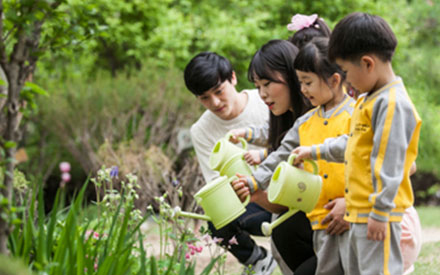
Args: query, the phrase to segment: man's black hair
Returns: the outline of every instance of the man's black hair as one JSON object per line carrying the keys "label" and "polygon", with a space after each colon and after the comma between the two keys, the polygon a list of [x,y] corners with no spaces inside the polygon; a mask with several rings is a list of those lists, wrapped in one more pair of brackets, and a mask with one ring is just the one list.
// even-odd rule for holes
{"label": "man's black hair", "polygon": [[233,70],[232,66],[228,59],[213,52],[202,52],[197,55],[189,62],[184,71],[184,78],[186,86],[191,92],[197,96],[199,96],[211,89],[220,86],[225,80],[232,81]]}

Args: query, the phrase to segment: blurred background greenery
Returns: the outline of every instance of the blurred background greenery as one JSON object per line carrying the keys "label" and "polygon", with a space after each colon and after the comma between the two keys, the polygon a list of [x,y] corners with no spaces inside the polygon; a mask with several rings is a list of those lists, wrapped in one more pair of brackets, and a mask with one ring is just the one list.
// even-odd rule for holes
{"label": "blurred background greenery", "polygon": [[252,87],[246,76],[248,64],[254,52],[269,39],[287,39],[291,34],[286,27],[294,13],[318,14],[332,27],[344,16],[357,10],[383,16],[391,25],[400,42],[393,63],[396,73],[402,77],[423,121],[414,187],[417,195],[417,203],[438,203],[440,199],[439,167],[440,159],[440,30],[440,0],[361,0],[297,1],[269,0],[263,1],[241,0],[68,0],[62,7],[61,12],[69,15],[66,19],[50,22],[45,26],[43,37],[55,36],[61,32],[72,32],[73,40],[59,40],[42,53],[33,81],[47,90],[49,95],[38,98],[35,111],[26,114],[22,126],[25,130],[20,146],[25,149],[30,160],[21,163],[18,167],[29,179],[36,178],[45,182],[47,190],[56,189],[60,181],[57,166],[60,161],[67,160],[73,164],[71,190],[77,189],[88,175],[95,172],[103,165],[121,167],[123,174],[134,172],[141,176],[141,184],[146,191],[144,200],[148,200],[174,185],[193,186],[187,190],[189,200],[192,190],[202,185],[193,151],[179,151],[176,135],[181,129],[189,127],[203,111],[184,86],[182,70],[188,61],[200,51],[214,51],[229,58],[237,72],[239,89]]}

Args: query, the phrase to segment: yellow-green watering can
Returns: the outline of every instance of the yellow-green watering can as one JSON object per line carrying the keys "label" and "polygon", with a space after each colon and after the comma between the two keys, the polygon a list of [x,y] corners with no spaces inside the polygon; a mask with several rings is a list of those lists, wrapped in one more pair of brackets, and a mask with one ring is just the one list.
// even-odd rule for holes
{"label": "yellow-green watering can", "polygon": [[271,223],[264,222],[261,227],[263,234],[267,236],[271,235],[273,229],[300,210],[306,213],[312,211],[316,205],[318,201],[322,186],[322,180],[318,173],[318,165],[312,160],[305,160],[313,166],[313,173],[300,169],[292,165],[296,155],[293,154],[289,156],[287,163],[286,161],[281,162],[277,167],[271,179],[268,190],[268,200],[273,203],[286,206],[290,209],[280,217]]}
{"label": "yellow-green watering can", "polygon": [[239,139],[242,145],[242,149],[228,140],[233,135],[229,132],[226,136],[217,141],[212,150],[210,156],[209,161],[209,165],[211,169],[219,172],[221,176],[226,176],[230,177],[234,176],[238,173],[245,175],[251,175],[252,173],[250,167],[247,163],[243,158],[243,156],[247,149],[248,144],[245,139],[240,137]]}
{"label": "yellow-green watering can", "polygon": [[249,203],[250,197],[247,198],[244,203],[242,203],[231,186],[230,182],[237,179],[235,176],[228,179],[226,176],[222,176],[202,187],[194,196],[197,203],[201,206],[205,213],[205,215],[182,211],[179,207],[174,208],[173,212],[174,216],[180,216],[211,221],[216,229],[220,229],[234,220],[244,213],[246,211],[245,207]]}

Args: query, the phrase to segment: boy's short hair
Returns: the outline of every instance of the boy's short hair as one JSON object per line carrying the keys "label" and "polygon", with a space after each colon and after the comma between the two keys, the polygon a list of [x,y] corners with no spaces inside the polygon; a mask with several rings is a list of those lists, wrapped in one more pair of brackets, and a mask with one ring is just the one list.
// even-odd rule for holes
{"label": "boy's short hair", "polygon": [[231,64],[228,59],[213,52],[201,52],[193,58],[187,65],[184,71],[184,78],[186,86],[192,93],[198,96],[215,87],[227,80],[232,82],[233,69]]}
{"label": "boy's short hair", "polygon": [[329,43],[329,58],[333,63],[338,57],[345,60],[356,61],[363,55],[368,54],[374,54],[380,58],[383,62],[391,61],[393,55],[397,44],[397,40],[391,28],[385,20],[378,16],[365,13],[356,12],[348,15],[341,20],[335,27],[331,35]]}

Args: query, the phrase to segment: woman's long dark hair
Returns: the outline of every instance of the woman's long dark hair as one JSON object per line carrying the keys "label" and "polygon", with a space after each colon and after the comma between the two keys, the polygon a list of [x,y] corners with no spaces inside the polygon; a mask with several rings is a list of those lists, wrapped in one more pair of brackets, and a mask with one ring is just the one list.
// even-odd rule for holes
{"label": "woman's long dark hair", "polygon": [[270,112],[269,143],[270,149],[275,150],[279,147],[281,141],[286,133],[293,125],[297,118],[309,110],[311,105],[308,101],[302,94],[300,90],[300,85],[294,67],[294,62],[299,50],[296,46],[289,42],[284,40],[271,40],[260,48],[254,55],[249,66],[248,73],[248,80],[254,83],[256,79],[266,79],[273,82],[281,82],[277,76],[280,74],[289,87],[291,104],[293,111],[289,110],[282,115],[276,116]]}

